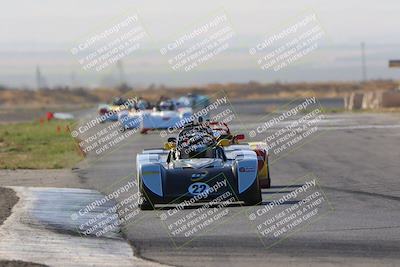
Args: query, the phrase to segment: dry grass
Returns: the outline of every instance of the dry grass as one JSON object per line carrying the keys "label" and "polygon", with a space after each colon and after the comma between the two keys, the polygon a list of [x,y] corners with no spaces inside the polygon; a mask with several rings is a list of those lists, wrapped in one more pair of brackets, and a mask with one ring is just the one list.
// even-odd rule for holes
{"label": "dry grass", "polygon": [[[71,126],[72,122],[60,121],[53,121],[42,124],[36,122],[11,124],[5,125],[0,125],[0,169],[56,169],[60,168],[71,167],[75,164],[82,158],[77,151],[75,142],[67,130],[67,126]],[[58,125],[62,131],[58,132],[57,130]]]}
{"label": "dry grass", "polygon": [[398,87],[397,82],[390,80],[377,80],[364,83],[354,82],[330,82],[308,83],[275,83],[263,84],[255,82],[243,83],[217,84],[212,84],[196,87],[176,87],[152,86],[148,88],[133,88],[123,87],[115,89],[108,88],[88,89],[81,88],[77,89],[59,88],[34,91],[30,90],[26,90],[4,89],[0,90],[0,103],[7,106],[20,105],[33,105],[37,106],[62,105],[86,105],[95,104],[101,102],[109,102],[112,97],[119,96],[133,97],[134,96],[140,96],[153,101],[158,99],[162,95],[172,97],[176,97],[184,95],[188,93],[196,93],[210,95],[223,91],[232,99],[269,99],[290,98],[314,96],[325,98],[342,97],[348,93],[358,91],[365,91],[388,90]]}

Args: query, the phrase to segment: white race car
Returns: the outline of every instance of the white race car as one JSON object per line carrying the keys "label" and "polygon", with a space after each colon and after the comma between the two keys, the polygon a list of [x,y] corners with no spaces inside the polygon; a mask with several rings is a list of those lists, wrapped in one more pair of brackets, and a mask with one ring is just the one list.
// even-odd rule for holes
{"label": "white race car", "polygon": [[122,111],[118,113],[118,118],[124,130],[131,129],[139,129],[141,133],[145,134],[149,131],[153,130],[170,129],[168,128],[176,129],[181,128],[191,117],[193,113],[192,108],[179,108],[175,110],[158,110],[155,108],[151,110],[140,110]]}

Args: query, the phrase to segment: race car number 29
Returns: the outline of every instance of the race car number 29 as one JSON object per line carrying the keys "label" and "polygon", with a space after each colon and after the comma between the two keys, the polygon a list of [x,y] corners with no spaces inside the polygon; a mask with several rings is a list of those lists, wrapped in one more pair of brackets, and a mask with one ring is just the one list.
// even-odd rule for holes
{"label": "race car number 29", "polygon": [[191,184],[188,188],[188,192],[193,195],[197,195],[206,192],[210,188],[208,184],[199,182]]}

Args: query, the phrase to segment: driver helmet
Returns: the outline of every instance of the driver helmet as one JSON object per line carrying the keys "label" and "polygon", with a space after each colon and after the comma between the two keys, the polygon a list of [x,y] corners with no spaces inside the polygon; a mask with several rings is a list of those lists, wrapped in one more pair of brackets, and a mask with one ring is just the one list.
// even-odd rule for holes
{"label": "driver helmet", "polygon": [[189,158],[206,158],[209,153],[208,152],[209,147],[207,145],[203,144],[198,144],[200,145],[194,145],[190,148],[190,152],[187,154],[189,154]]}
{"label": "driver helmet", "polygon": [[172,104],[170,101],[161,101],[159,105],[160,110],[163,111],[167,110],[171,110]]}

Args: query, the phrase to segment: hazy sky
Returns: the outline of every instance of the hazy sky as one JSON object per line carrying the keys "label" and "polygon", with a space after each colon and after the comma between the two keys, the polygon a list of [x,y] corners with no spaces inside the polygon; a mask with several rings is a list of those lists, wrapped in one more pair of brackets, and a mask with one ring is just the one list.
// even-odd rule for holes
{"label": "hazy sky", "polygon": [[267,29],[304,10],[313,8],[336,43],[350,43],[363,41],[377,43],[400,43],[400,24],[399,20],[400,4],[399,0],[385,0],[381,1],[369,0],[344,0],[340,1],[322,0],[306,1],[302,0],[290,1],[270,1],[266,0],[248,1],[229,0],[225,1],[209,0],[195,1],[179,0],[159,1],[145,0],[141,1],[127,0],[16,0],[3,2],[0,11],[0,34],[3,43],[26,42],[31,44],[68,42],[99,24],[123,13],[129,9],[136,10],[153,35],[155,39],[162,39],[172,34],[185,23],[191,23],[194,19],[202,17],[219,8],[223,7],[230,16],[238,34],[249,37],[262,35]]}
{"label": "hazy sky", "polygon": [[[164,42],[174,35],[186,25],[190,25],[196,20],[207,16],[213,11],[223,8],[230,19],[240,42],[240,47],[247,48],[262,38],[273,29],[302,12],[311,11],[316,13],[329,38],[329,45],[339,48],[345,46],[359,46],[360,42],[365,41],[370,48],[379,47],[383,48],[370,58],[377,56],[382,62],[394,52],[393,47],[399,46],[400,42],[400,2],[396,0],[373,1],[369,0],[343,0],[339,1],[325,0],[303,1],[305,0],[287,1],[280,0],[276,1],[258,0],[249,1],[229,0],[224,1],[212,0],[192,1],[182,0],[156,1],[146,0],[140,1],[126,0],[14,0],[12,1],[3,1],[0,11],[0,56],[3,61],[0,65],[0,82],[7,83],[18,72],[18,68],[23,66],[15,60],[5,62],[3,58],[16,52],[46,52],[50,49],[67,52],[75,44],[77,39],[86,36],[96,28],[101,28],[113,19],[120,17],[129,10],[138,15],[152,37],[147,48],[152,49],[158,49],[160,43]],[[343,54],[335,54],[335,57],[346,57],[352,53],[356,56],[358,51],[343,50]],[[287,76],[288,81],[298,78]],[[15,72],[10,72],[9,63]],[[63,75],[61,70],[57,75]],[[64,60],[58,59],[59,63]],[[151,81],[140,81],[146,83]]]}

